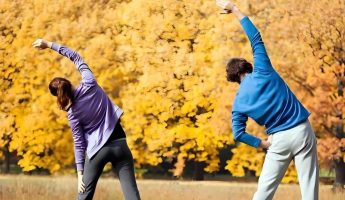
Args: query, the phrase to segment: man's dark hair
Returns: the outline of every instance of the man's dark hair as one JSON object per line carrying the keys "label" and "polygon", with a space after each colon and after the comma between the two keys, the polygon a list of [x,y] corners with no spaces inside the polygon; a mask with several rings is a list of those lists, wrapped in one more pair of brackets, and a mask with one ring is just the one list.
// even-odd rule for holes
{"label": "man's dark hair", "polygon": [[241,58],[233,58],[229,60],[226,67],[227,79],[228,81],[233,82],[241,83],[241,75],[245,74],[246,73],[252,73],[253,69],[252,64],[246,61],[245,59]]}

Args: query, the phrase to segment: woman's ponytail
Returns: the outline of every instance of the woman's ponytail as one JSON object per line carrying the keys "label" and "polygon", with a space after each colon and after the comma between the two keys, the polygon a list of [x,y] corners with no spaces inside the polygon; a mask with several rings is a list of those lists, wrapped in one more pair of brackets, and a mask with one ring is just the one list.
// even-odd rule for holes
{"label": "woman's ponytail", "polygon": [[50,82],[49,87],[50,92],[52,95],[57,97],[57,102],[61,110],[67,110],[67,108],[73,101],[73,90],[72,85],[70,81],[66,79],[58,77],[56,77]]}

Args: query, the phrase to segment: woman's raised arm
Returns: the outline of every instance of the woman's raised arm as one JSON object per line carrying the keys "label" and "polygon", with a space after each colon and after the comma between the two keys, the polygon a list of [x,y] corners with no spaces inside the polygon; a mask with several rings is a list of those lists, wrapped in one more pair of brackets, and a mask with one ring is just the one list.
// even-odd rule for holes
{"label": "woman's raised arm", "polygon": [[70,59],[75,65],[77,69],[81,74],[83,83],[90,84],[96,83],[95,77],[90,69],[79,54],[73,50],[65,46],[55,43],[41,39],[38,39],[32,44],[34,48],[43,49],[49,48]]}

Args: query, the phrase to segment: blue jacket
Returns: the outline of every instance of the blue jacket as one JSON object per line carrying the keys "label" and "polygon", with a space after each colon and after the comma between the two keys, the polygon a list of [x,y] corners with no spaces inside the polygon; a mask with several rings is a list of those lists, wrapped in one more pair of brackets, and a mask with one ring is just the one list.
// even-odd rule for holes
{"label": "blue jacket", "polygon": [[273,134],[277,132],[289,129],[307,120],[310,114],[291,91],[288,86],[274,69],[267,54],[263,41],[259,32],[247,16],[240,22],[251,43],[254,60],[254,68],[252,74],[246,74],[241,83],[233,104],[232,115],[232,127],[235,140],[242,142],[254,147],[258,147],[261,141],[260,139],[246,132],[246,123],[249,116],[251,118],[259,124],[265,126],[267,134]]}

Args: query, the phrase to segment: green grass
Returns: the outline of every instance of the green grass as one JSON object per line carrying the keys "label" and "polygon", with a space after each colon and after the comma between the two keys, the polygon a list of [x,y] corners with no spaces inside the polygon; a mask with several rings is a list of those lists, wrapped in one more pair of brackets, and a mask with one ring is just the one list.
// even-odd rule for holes
{"label": "green grass", "polygon": [[[200,182],[186,181],[182,181],[138,180],[138,186],[143,200],[243,200],[251,199],[251,198],[256,189],[256,183],[221,182],[217,181],[204,181]],[[76,198],[76,191],[77,179],[72,176],[51,177],[29,176],[20,175],[18,176],[0,176],[0,200],[67,200]],[[98,184],[94,200],[121,200],[123,199],[119,181],[114,178],[101,178]],[[282,184],[278,189],[274,199],[279,200],[294,200],[301,199],[298,185],[286,185]],[[320,185],[320,200],[345,200],[345,193],[333,193],[331,185]]]}
{"label": "green grass", "polygon": [[322,169],[320,169],[319,176],[322,177],[329,178],[333,178],[335,177],[335,173],[334,170]]}

